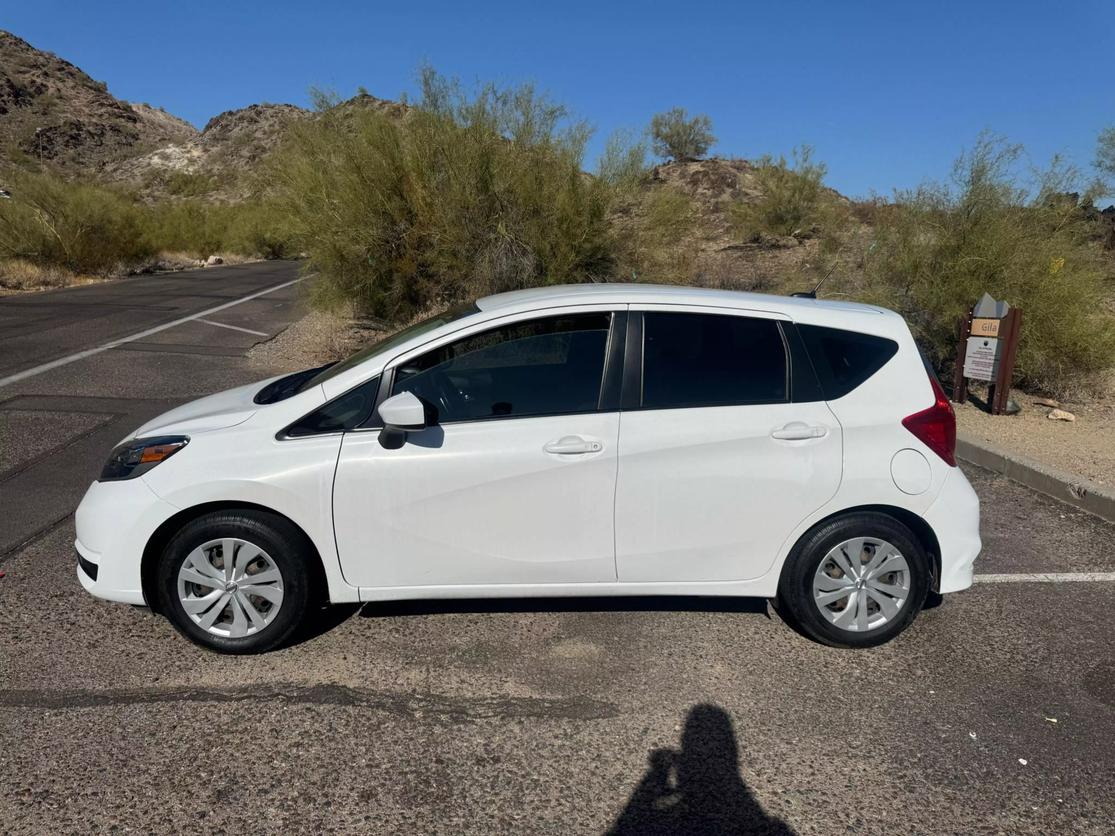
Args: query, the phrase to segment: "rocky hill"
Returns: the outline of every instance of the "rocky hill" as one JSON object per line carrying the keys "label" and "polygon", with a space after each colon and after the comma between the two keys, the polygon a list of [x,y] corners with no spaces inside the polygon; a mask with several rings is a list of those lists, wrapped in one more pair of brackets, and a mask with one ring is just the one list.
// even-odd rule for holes
{"label": "rocky hill", "polygon": [[[130,103],[113,97],[104,83],[94,80],[74,65],[0,29],[0,162],[35,168],[41,164],[69,176],[78,175],[127,184],[148,200],[178,197],[199,197],[222,202],[236,201],[247,195],[260,162],[276,147],[290,123],[313,117],[312,111],[289,104],[260,103],[218,114],[199,131],[187,122],[148,104]],[[371,108],[399,118],[406,112],[406,105],[362,93],[338,105],[342,108]]]}
{"label": "rocky hill", "polygon": [[198,132],[190,124],[163,111],[146,105],[128,103],[112,96],[104,83],[94,80],[76,66],[50,53],[39,50],[10,33],[0,30],[0,157],[16,162],[47,163],[66,171],[98,173],[111,163],[146,152],[161,145],[186,141]]}
{"label": "rocky hill", "polygon": [[312,112],[290,104],[255,104],[245,108],[227,111],[209,120],[203,130],[181,140],[162,144],[146,153],[126,158],[107,165],[103,174],[107,179],[128,183],[150,200],[177,195],[204,196],[215,200],[234,201],[243,197],[251,189],[251,176],[262,159],[275,148],[291,122],[311,117]]}

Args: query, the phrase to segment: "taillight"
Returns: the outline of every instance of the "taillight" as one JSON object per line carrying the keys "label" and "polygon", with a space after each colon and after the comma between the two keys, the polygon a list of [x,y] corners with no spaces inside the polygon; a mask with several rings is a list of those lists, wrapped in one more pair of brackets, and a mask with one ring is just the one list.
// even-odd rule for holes
{"label": "taillight", "polygon": [[956,427],[955,413],[939,382],[931,375],[930,381],[936,402],[928,408],[913,414],[903,419],[902,423],[910,432],[938,455],[950,466],[955,467]]}

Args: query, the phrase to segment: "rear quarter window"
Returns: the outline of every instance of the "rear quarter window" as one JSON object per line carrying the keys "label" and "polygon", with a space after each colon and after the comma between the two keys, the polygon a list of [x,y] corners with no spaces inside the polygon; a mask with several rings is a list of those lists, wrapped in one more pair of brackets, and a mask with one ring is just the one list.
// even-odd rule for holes
{"label": "rear quarter window", "polygon": [[835,400],[851,392],[871,377],[897,353],[898,344],[890,339],[858,332],[811,325],[797,325],[798,329],[808,350],[826,399]]}

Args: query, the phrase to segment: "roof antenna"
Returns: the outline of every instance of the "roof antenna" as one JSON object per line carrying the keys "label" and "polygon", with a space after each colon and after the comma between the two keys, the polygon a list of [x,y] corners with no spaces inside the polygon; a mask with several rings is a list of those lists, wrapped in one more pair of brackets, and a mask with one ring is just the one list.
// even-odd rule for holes
{"label": "roof antenna", "polygon": [[[792,293],[791,296],[797,298],[803,298],[816,299],[818,290],[831,277],[839,263],[839,257],[847,242],[843,242],[840,246],[834,256],[834,262],[828,271],[821,279],[811,290]],[[873,242],[866,252],[869,254],[876,248]]]}
{"label": "roof antenna", "polygon": [[811,290],[807,291],[792,292],[791,297],[800,298],[816,299],[818,290],[825,281],[832,275],[839,263],[838,257],[829,270]]}

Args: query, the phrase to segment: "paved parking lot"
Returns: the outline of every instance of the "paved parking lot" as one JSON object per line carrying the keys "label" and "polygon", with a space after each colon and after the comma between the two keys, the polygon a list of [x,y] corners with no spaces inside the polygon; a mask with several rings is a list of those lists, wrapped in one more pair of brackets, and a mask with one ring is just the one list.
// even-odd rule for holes
{"label": "paved parking lot", "polygon": [[[260,657],[226,658],[195,648],[147,610],[96,601],[81,590],[73,573],[71,512],[109,447],[135,425],[173,403],[258,377],[242,356],[259,335],[192,322],[0,387],[0,669],[0,831],[237,831],[641,833],[1112,833],[1115,829],[1115,653],[1111,581],[1019,582],[1026,573],[1115,573],[1115,528],[987,472],[968,470],[983,502],[985,550],[977,572],[1012,576],[1008,582],[982,583],[928,611],[898,641],[871,651],[837,651],[813,644],[787,628],[763,601],[668,599],[380,604],[326,611],[294,647]],[[293,279],[290,265],[261,265],[179,276],[163,285],[171,300],[145,296],[137,320],[122,330],[108,313],[98,326],[66,319],[64,341],[50,342],[51,296],[35,297],[41,344],[23,328],[17,360],[9,351],[24,313],[0,300],[0,377],[223,303],[186,297],[191,293],[234,299]],[[298,313],[297,286],[289,286],[206,318],[271,335]],[[128,318],[127,285],[97,300]]]}

